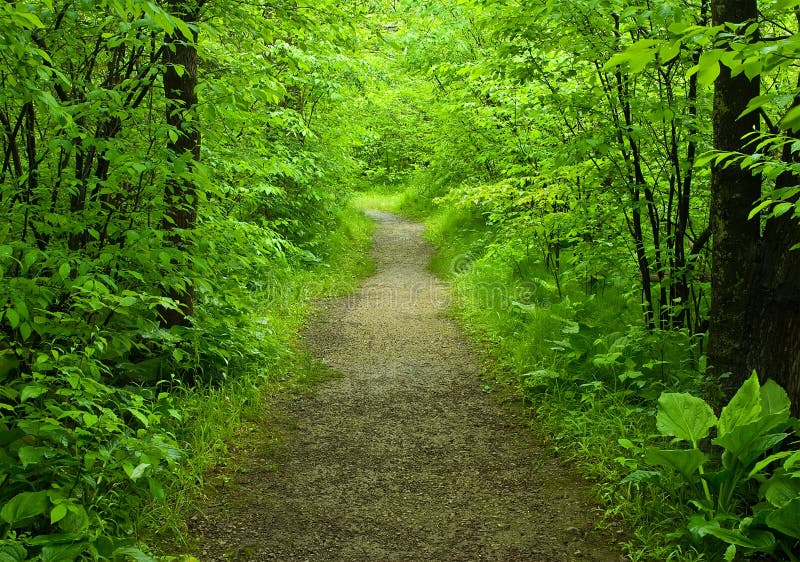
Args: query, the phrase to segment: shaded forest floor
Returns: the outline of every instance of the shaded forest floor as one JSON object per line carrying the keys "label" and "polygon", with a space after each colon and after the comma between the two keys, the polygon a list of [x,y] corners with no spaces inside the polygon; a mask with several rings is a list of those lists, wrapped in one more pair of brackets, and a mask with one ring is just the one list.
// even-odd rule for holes
{"label": "shaded forest floor", "polygon": [[371,212],[377,223],[373,253],[378,271],[352,295],[326,302],[305,334],[308,349],[330,373],[308,393],[273,399],[267,406],[264,419],[237,443],[227,467],[213,476],[207,507],[189,522],[197,543],[195,554],[202,560],[360,561],[417,560],[575,561],[624,561],[605,533],[593,528],[602,511],[591,502],[587,484],[577,479],[531,432],[522,415],[500,404],[503,391],[493,390],[480,377],[479,361],[455,324],[447,318],[448,288],[426,269],[433,251],[422,237],[422,226],[386,213]]}

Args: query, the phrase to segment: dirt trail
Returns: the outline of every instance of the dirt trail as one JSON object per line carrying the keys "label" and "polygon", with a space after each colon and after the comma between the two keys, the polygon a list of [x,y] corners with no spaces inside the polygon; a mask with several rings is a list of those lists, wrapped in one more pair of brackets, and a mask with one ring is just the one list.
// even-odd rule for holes
{"label": "dirt trail", "polygon": [[320,383],[315,393],[276,405],[286,433],[283,447],[261,446],[244,453],[245,468],[219,490],[204,516],[194,519],[201,560],[366,561],[620,561],[620,555],[592,528],[599,511],[586,500],[586,485],[575,481],[519,419],[483,390],[476,359],[455,324],[446,318],[447,288],[426,269],[433,250],[422,240],[422,226],[386,213],[371,212],[378,223],[373,252],[378,271],[352,296],[328,302],[306,333],[307,345],[325,364],[342,375]]}

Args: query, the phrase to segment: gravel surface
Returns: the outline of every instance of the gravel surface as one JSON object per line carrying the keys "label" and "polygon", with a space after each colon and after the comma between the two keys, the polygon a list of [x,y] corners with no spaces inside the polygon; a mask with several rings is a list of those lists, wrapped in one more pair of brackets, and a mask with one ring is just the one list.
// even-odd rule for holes
{"label": "gravel surface", "polygon": [[307,347],[329,368],[340,374],[320,382],[313,393],[272,403],[263,425],[235,452],[231,476],[219,475],[205,511],[190,520],[201,560],[302,561],[624,561],[607,536],[612,532],[593,530],[601,511],[588,500],[587,484],[575,478],[529,430],[522,417],[503,406],[480,378],[479,362],[455,324],[447,318],[448,288],[426,269],[433,250],[422,238],[423,226],[386,213],[369,212],[378,223],[373,251],[378,271],[351,296],[325,302],[305,334]]}

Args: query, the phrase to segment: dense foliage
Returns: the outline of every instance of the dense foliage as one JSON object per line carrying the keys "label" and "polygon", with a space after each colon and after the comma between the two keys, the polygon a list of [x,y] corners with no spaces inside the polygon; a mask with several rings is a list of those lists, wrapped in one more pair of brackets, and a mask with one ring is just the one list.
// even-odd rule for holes
{"label": "dense foliage", "polygon": [[[499,367],[534,407],[556,446],[575,456],[598,482],[611,521],[620,516],[631,559],[729,559],[758,552],[798,559],[800,505],[795,414],[800,406],[798,133],[797,0],[673,1],[639,4],[624,0],[528,1],[477,0],[231,3],[214,0],[37,0],[0,6],[0,114],[2,161],[0,180],[0,560],[147,559],[140,537],[147,525],[180,529],[188,481],[201,481],[206,454],[213,458],[225,429],[290,362],[289,341],[310,295],[362,269],[352,250],[365,239],[364,220],[344,210],[352,186],[380,193],[370,201],[428,218],[431,238],[440,251],[432,266],[453,281],[459,314],[499,359]],[[156,516],[143,521],[143,505]]]}
{"label": "dense foliage", "polygon": [[192,0],[162,2],[91,0],[6,3],[0,8],[0,110],[2,166],[0,173],[0,388],[0,557],[4,560],[144,557],[137,547],[147,503],[174,502],[175,482],[202,477],[197,458],[194,414],[199,413],[191,395],[221,386],[235,400],[229,381],[256,387],[286,350],[296,311],[319,283],[302,273],[322,262],[331,251],[350,252],[354,241],[336,233],[347,187],[341,185],[352,165],[341,138],[345,133],[331,117],[343,91],[357,86],[357,67],[342,53],[351,40],[346,20],[332,2],[301,9],[290,2],[264,5]]}

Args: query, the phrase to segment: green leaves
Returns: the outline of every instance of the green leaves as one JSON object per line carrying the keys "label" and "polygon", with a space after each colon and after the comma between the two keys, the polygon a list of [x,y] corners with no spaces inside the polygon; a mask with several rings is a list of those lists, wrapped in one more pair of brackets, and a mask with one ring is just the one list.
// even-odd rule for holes
{"label": "green leaves", "polygon": [[57,523],[66,517],[68,513],[68,507],[66,503],[60,503],[51,510],[50,517],[51,524]]}
{"label": "green leaves", "polygon": [[710,523],[707,526],[698,528],[706,534],[713,536],[728,544],[734,545],[762,552],[772,552],[776,542],[773,534],[767,531],[759,530],[750,530],[746,533],[738,529],[727,529]]}
{"label": "green leaves", "polygon": [[761,411],[761,406],[759,392],[759,381],[754,373],[742,386],[722,411],[719,420],[719,436],[722,437],[729,433],[739,425],[743,425],[753,421],[757,418]]}
{"label": "green leaves", "polygon": [[5,317],[11,328],[14,329],[18,327],[20,322],[20,314],[14,309],[10,308],[5,311]]}
{"label": "green leaves", "polygon": [[715,50],[703,52],[701,55],[697,65],[689,69],[688,75],[697,74],[699,84],[706,86],[710,86],[714,82],[721,72],[720,65],[720,61],[725,51]]}
{"label": "green leaves", "polygon": [[800,483],[792,474],[778,468],[770,478],[764,481],[759,490],[759,496],[763,498],[768,504],[774,508],[782,508],[800,497]]}
{"label": "green leaves", "polygon": [[[322,261],[355,169],[349,153],[352,119],[330,114],[349,96],[360,99],[365,71],[341,49],[354,39],[334,2],[315,2],[316,10],[297,10],[281,1],[265,11],[251,4],[208,4],[201,23],[187,24],[190,14],[169,3],[107,0],[55,4],[44,2],[0,4],[1,118],[10,128],[3,140],[7,163],[0,179],[0,403],[0,535],[23,546],[0,546],[0,562],[10,559],[67,560],[82,556],[94,559],[148,558],[131,546],[130,537],[139,536],[140,513],[148,501],[168,501],[184,454],[176,436],[191,419],[171,397],[153,390],[197,383],[217,388],[220,381],[240,375],[251,362],[268,363],[288,346],[276,310],[295,315],[304,296],[282,294],[293,274]],[[186,81],[196,69],[168,61],[177,46],[201,49],[204,63],[198,95],[167,109],[164,69]],[[162,318],[193,290],[196,306],[190,322],[166,331]],[[195,126],[203,131],[203,167],[190,150],[173,158],[168,147],[189,140]],[[169,201],[167,186],[190,185],[179,201]],[[185,119],[179,127],[169,120],[176,110]],[[179,221],[194,211],[197,230],[189,233],[194,221]],[[201,25],[204,41],[194,41]]]}
{"label": "green leaves", "polygon": [[29,385],[26,385],[22,390],[20,394],[20,401],[22,402],[39,397],[48,392],[48,388],[39,384],[33,384]]}
{"label": "green leaves", "polygon": [[768,381],[762,388],[759,384],[757,376],[754,372],[737,392],[726,407],[722,411],[720,415],[718,437],[712,442],[724,448],[732,460],[722,459],[727,463],[738,462],[745,466],[751,465],[759,456],[779,443],[789,435],[781,432],[788,425],[790,401],[784,390],[772,381]]}
{"label": "green leaves", "polygon": [[657,416],[657,427],[662,434],[673,436],[678,440],[689,441],[695,448],[700,440],[708,436],[710,429],[717,424],[717,420],[710,406],[703,400],[685,393],[663,393],[659,399],[659,408]]}
{"label": "green leaves", "polygon": [[22,545],[16,544],[12,544],[8,545],[0,545],[0,562],[22,562],[27,559],[27,550]]}
{"label": "green leaves", "polygon": [[46,454],[49,452],[49,449],[44,447],[22,446],[18,451],[18,457],[22,464],[23,468],[28,468],[28,466],[37,464],[41,462]]}
{"label": "green leaves", "polygon": [[647,447],[644,459],[650,464],[672,469],[678,471],[685,479],[689,481],[693,480],[700,467],[708,460],[706,455],[703,452],[696,449],[678,450],[668,449],[666,450],[653,447]]}
{"label": "green leaves", "polygon": [[[641,72],[645,67],[656,59],[656,55],[660,52],[660,45],[658,41],[651,39],[645,39],[636,42],[625,50],[612,56],[603,66],[603,70],[612,70],[619,66],[627,65],[629,71],[633,73]],[[667,49],[666,54],[669,55],[672,49],[672,45]]]}
{"label": "green leaves", "polygon": [[[729,545],[725,559],[732,559],[737,547],[756,551],[771,552],[783,535],[797,539],[800,532],[800,480],[795,480],[798,452],[782,451],[766,455],[788,436],[790,401],[784,390],[771,380],[761,386],[755,372],[742,385],[721,412],[718,421],[705,401],[687,394],[663,393],[658,401],[657,426],[662,435],[691,443],[692,449],[664,450],[648,446],[645,456],[645,462],[675,471],[696,491],[695,485],[700,482],[703,491],[691,501],[703,510],[688,521],[689,530],[696,537],[712,536]],[[760,482],[759,496],[766,501],[753,508],[757,519],[736,512],[740,501],[733,498],[745,496],[750,487],[748,480]],[[710,442],[718,448],[708,455],[699,449],[699,441],[707,437],[716,424],[718,435]],[[721,468],[710,474],[705,474],[704,467],[710,461],[723,464]],[[769,474],[769,469],[782,460],[783,464]]]}
{"label": "green leaves", "polygon": [[788,111],[780,120],[778,126],[782,129],[791,131],[795,133],[800,129],[800,106],[795,106]]}
{"label": "green leaves", "polygon": [[795,497],[767,515],[766,520],[767,525],[773,529],[790,537],[800,540],[800,495],[796,495]]}
{"label": "green leaves", "polygon": [[[0,432],[5,471],[25,480],[27,490],[1,497],[0,528],[16,529],[28,552],[42,560],[73,560],[83,552],[102,548],[101,543],[114,540],[103,529],[111,528],[132,530],[134,512],[149,496],[158,501],[165,499],[163,480],[175,470],[182,453],[170,432],[175,430],[176,409],[168,393],[153,394],[145,389],[116,389],[93,379],[86,359],[67,353],[55,353],[38,357],[36,364],[42,372],[35,374],[35,382],[12,382],[10,387],[16,389],[12,419],[6,416]],[[151,425],[134,429],[125,423],[134,410]],[[81,489],[76,491],[73,485],[77,478],[82,481]],[[138,482],[146,472],[148,481],[146,486]],[[42,529],[54,528],[51,535],[42,534]],[[74,368],[75,363],[81,363],[81,371]],[[59,361],[57,370],[50,361]],[[14,430],[6,430],[9,420]]]}
{"label": "green leaves", "polygon": [[36,14],[35,14],[17,9],[13,9],[10,14],[13,21],[20,27],[26,29],[44,29],[45,26]]}
{"label": "green leaves", "polygon": [[30,523],[35,518],[46,513],[49,510],[50,504],[47,491],[41,491],[37,492],[25,492],[18,494],[6,502],[0,510],[0,519],[14,528],[23,527]]}

